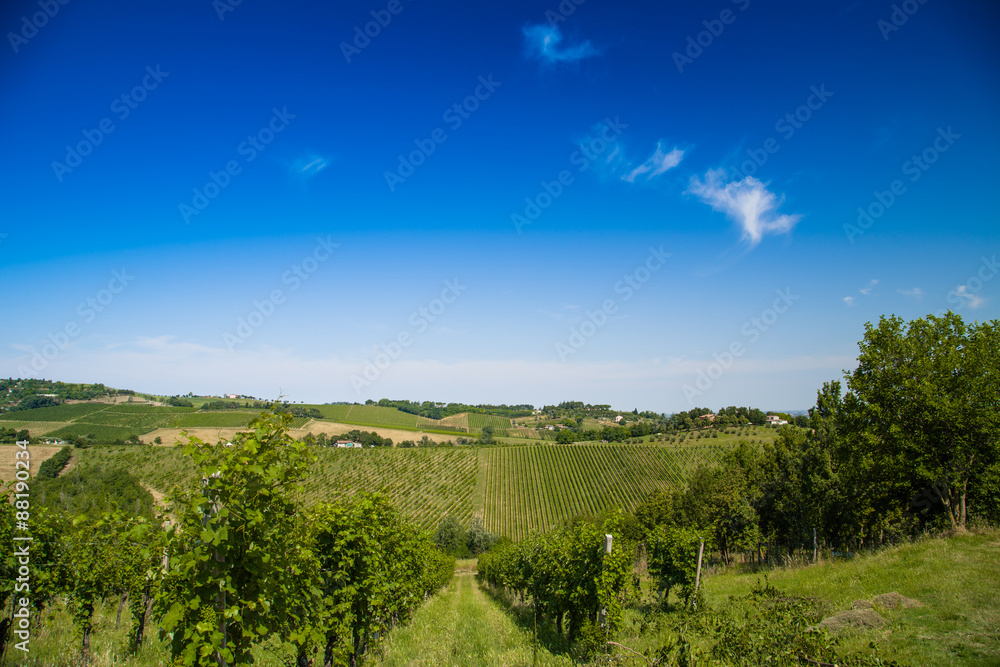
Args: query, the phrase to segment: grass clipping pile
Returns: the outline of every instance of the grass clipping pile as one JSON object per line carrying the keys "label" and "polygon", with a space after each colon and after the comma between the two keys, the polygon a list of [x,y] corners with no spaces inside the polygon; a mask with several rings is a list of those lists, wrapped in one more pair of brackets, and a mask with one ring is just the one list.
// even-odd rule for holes
{"label": "grass clipping pile", "polygon": [[876,596],[870,600],[855,600],[852,604],[852,609],[840,612],[825,619],[815,627],[819,629],[824,629],[834,634],[839,633],[849,628],[860,629],[868,629],[881,627],[885,623],[885,619],[877,610],[901,609],[925,606],[915,599],[908,598],[896,592],[892,592]]}

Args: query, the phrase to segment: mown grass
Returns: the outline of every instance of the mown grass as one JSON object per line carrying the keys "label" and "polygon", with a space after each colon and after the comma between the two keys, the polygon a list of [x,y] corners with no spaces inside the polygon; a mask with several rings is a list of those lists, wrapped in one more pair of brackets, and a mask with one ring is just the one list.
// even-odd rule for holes
{"label": "mown grass", "polygon": [[[91,635],[91,651],[86,661],[81,653],[82,639],[72,624],[72,616],[63,599],[59,599],[41,614],[41,624],[33,627],[27,653],[9,646],[0,667],[163,667],[170,663],[169,642],[160,638],[155,621],[147,622],[143,646],[132,656],[126,651],[132,622],[126,605],[119,620],[117,616],[119,599],[109,598],[95,606],[94,623]],[[254,647],[255,667],[286,667],[291,657],[272,645]]]}
{"label": "mown grass", "polygon": [[[419,609],[408,624],[393,631],[370,664],[386,667],[406,666],[505,667],[533,665],[532,634],[518,626],[501,606],[483,593],[471,571],[457,572],[448,587]],[[568,658],[553,655],[543,648],[539,648],[537,665],[573,665]]]}
{"label": "mown grass", "polygon": [[[1000,658],[1000,531],[992,530],[943,538],[927,538],[850,559],[795,567],[759,570],[755,572],[741,571],[735,567],[716,573],[710,572],[702,581],[707,604],[714,609],[721,609],[749,593],[756,583],[764,580],[788,595],[821,598],[832,613],[851,609],[853,601],[893,592],[918,600],[924,607],[880,611],[887,623],[876,630],[846,632],[841,638],[843,651],[870,654],[869,642],[875,642],[881,658],[911,665],[996,667]],[[645,609],[628,610],[622,643],[640,651],[660,646],[670,635],[669,630],[639,632]],[[693,643],[706,649],[712,645],[711,637],[697,637]]]}
{"label": "mown grass", "polygon": [[[768,578],[775,587],[796,595],[820,597],[830,601],[835,611],[850,609],[852,601],[894,591],[925,604],[920,608],[884,611],[887,625],[873,633],[856,633],[844,645],[860,650],[874,639],[885,658],[903,660],[915,665],[971,665],[1000,666],[1000,530],[977,533],[968,533],[944,539],[927,538],[847,561],[840,560],[811,566],[771,571]],[[746,594],[760,575],[750,574],[726,574],[705,579],[705,591],[708,602],[717,604],[729,596]]]}

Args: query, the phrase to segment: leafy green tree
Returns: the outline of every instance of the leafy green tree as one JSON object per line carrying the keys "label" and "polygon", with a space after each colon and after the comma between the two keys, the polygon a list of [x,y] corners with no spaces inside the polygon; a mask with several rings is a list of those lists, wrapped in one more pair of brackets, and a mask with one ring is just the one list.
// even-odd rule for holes
{"label": "leafy green tree", "polygon": [[657,526],[669,522],[673,515],[673,495],[667,490],[656,490],[645,497],[636,508],[635,515],[647,536]]}
{"label": "leafy green tree", "polygon": [[467,545],[468,549],[473,555],[477,555],[486,551],[493,545],[494,537],[486,530],[481,518],[477,516],[472,519],[467,535]]}
{"label": "leafy green tree", "polygon": [[914,494],[926,489],[952,528],[964,529],[969,514],[968,497],[984,481],[980,472],[994,469],[1000,459],[1000,402],[997,398],[1000,381],[1000,320],[967,325],[959,315],[949,312],[940,317],[932,315],[906,323],[896,316],[880,318],[878,325],[867,324],[857,367],[847,378],[850,392],[845,398],[839,427],[845,435],[847,457],[867,475],[879,497],[895,508],[908,505]]}
{"label": "leafy green tree", "polygon": [[440,522],[433,539],[434,543],[445,553],[451,555],[457,555],[461,554],[465,551],[467,539],[466,533],[457,517],[453,515],[449,515]]}

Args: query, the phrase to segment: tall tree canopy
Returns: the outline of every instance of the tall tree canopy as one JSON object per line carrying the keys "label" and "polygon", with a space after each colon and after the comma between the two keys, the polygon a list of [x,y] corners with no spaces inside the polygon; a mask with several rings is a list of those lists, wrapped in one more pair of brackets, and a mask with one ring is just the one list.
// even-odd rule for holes
{"label": "tall tree canopy", "polygon": [[867,324],[857,369],[847,375],[849,393],[845,396],[841,424],[848,453],[861,471],[869,471],[871,480],[879,479],[879,491],[888,501],[905,499],[911,505],[914,493],[932,498],[946,514],[953,528],[964,528],[970,511],[968,504],[970,493],[995,473],[1000,459],[1000,327],[999,321],[965,324],[959,315],[949,312],[940,317],[931,315],[906,323],[896,316],[880,318],[878,325]]}

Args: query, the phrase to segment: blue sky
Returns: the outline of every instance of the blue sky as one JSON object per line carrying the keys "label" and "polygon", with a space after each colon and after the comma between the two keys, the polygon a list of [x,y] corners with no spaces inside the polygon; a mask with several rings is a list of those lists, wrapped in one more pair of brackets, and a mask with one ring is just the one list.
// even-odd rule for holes
{"label": "blue sky", "polygon": [[560,2],[240,2],[83,3],[5,2],[0,66],[5,134],[0,259],[5,325],[0,332],[0,375],[97,382],[156,393],[238,393],[308,402],[393,398],[544,405],[571,399],[665,412],[737,404],[772,409],[807,409],[821,384],[852,368],[865,323],[891,313],[910,319],[951,308],[969,320],[995,319],[1000,311],[997,175],[1000,50],[995,41],[1000,11],[987,2],[775,2],[744,0],[697,3]]}

